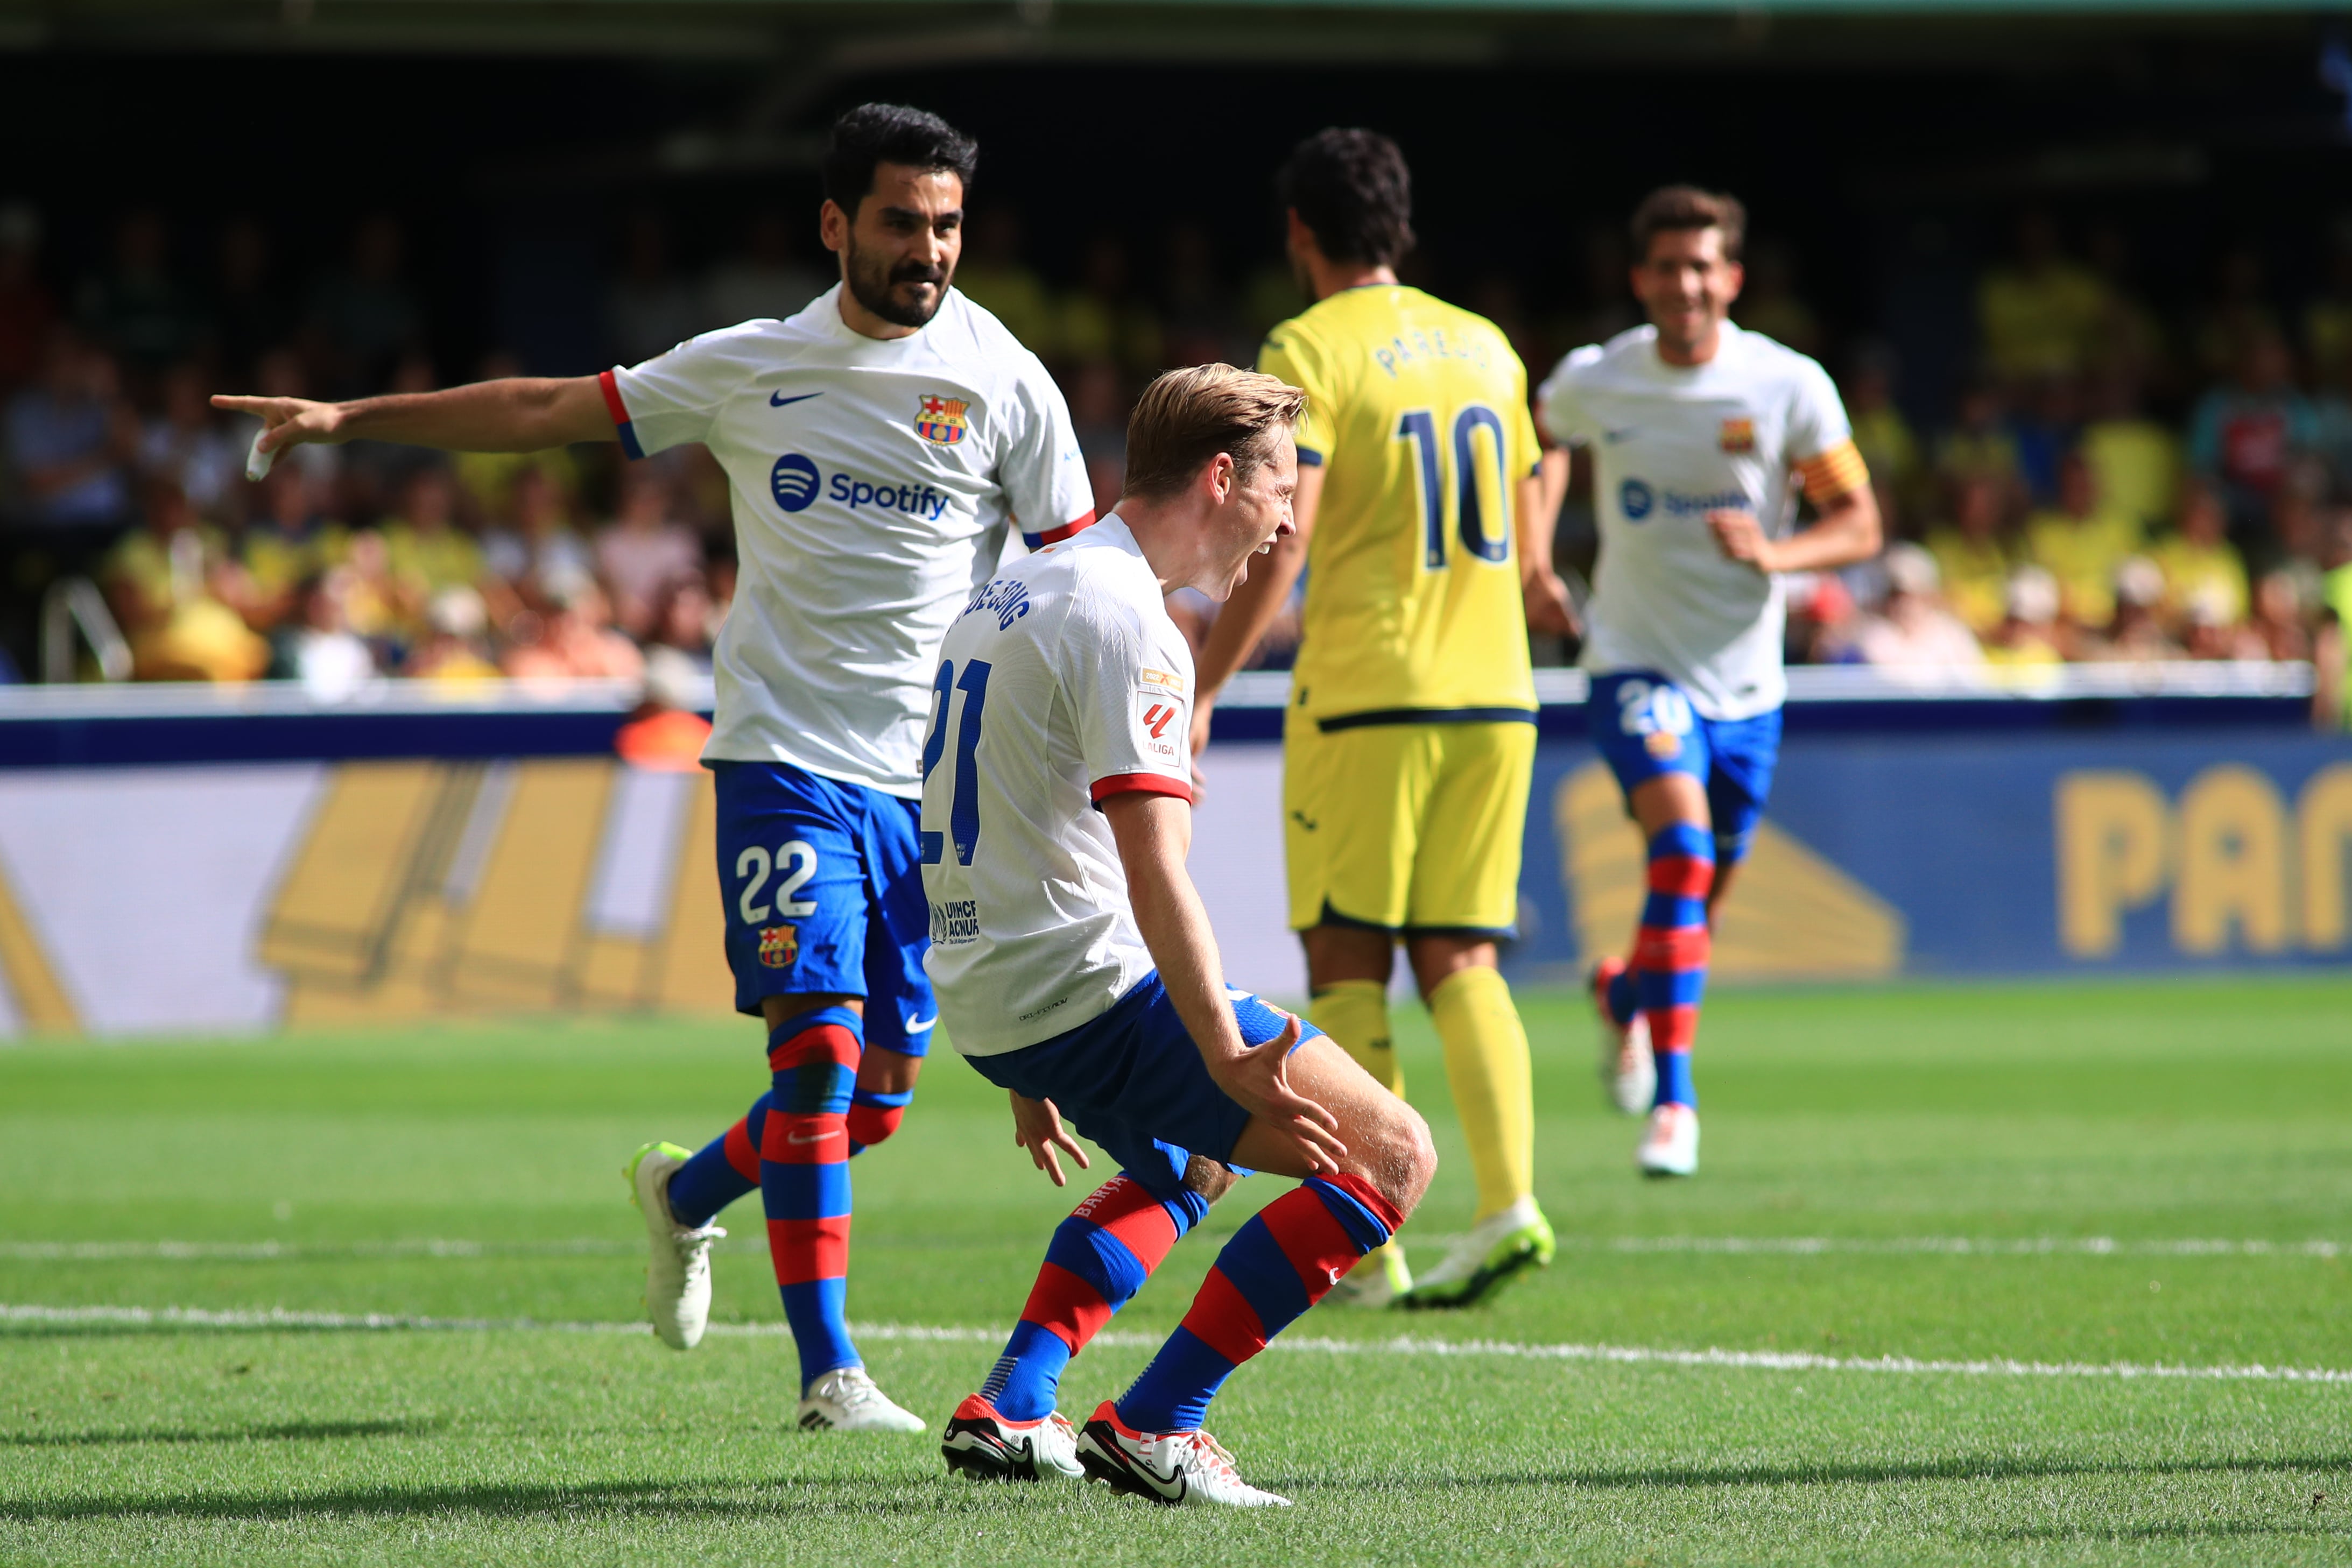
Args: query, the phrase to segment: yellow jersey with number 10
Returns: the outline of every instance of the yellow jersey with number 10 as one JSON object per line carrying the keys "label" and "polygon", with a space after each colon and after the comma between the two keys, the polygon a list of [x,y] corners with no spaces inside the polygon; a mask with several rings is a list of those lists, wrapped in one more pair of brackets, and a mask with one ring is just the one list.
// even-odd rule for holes
{"label": "yellow jersey with number 10", "polygon": [[1261,350],[1258,368],[1309,393],[1298,439],[1300,464],[1322,466],[1326,477],[1308,543],[1301,648],[1294,675],[1292,707],[1318,721],[1375,715],[1402,722],[1472,719],[1483,709],[1534,709],[1517,539],[1517,482],[1534,472],[1541,456],[1527,399],[1527,371],[1500,330],[1486,319],[1405,286],[1371,284],[1334,294],[1272,331]]}

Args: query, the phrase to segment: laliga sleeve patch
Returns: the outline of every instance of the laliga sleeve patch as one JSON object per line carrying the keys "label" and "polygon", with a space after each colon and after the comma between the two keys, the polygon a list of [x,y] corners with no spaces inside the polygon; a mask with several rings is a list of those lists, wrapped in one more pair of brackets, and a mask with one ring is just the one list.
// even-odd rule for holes
{"label": "laliga sleeve patch", "polygon": [[1134,738],[1139,757],[1172,767],[1181,762],[1181,748],[1188,735],[1187,705],[1182,697],[1150,685],[1139,685],[1133,696]]}

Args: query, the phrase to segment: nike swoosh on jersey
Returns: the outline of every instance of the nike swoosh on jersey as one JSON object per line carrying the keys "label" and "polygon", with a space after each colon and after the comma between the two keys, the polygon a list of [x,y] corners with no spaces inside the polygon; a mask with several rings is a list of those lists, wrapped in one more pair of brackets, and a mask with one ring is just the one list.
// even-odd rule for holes
{"label": "nike swoosh on jersey", "polygon": [[823,392],[816,392],[786,398],[776,392],[772,392],[770,402],[771,407],[782,407],[789,404],[824,395]]}
{"label": "nike swoosh on jersey", "polygon": [[938,1021],[938,1016],[935,1015],[929,1019],[919,1020],[908,1020],[903,1025],[905,1032],[913,1034],[928,1032],[933,1029]]}

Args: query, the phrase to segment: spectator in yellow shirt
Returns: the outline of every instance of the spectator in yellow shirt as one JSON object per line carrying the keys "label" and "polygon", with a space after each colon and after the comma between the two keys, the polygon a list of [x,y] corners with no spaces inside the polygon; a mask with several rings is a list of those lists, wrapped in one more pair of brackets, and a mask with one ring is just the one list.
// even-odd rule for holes
{"label": "spectator in yellow shirt", "polygon": [[119,542],[101,567],[101,580],[131,644],[135,679],[240,683],[257,678],[268,665],[268,647],[215,589],[215,581],[234,571],[216,533],[203,527],[178,485],[166,479],[152,479],[143,489],[144,527]]}
{"label": "spectator in yellow shirt", "polygon": [[2033,564],[2024,564],[2012,572],[2007,589],[2006,613],[2001,622],[1981,642],[1986,663],[2011,670],[2052,667],[2063,662],[2063,630],[2059,623],[2061,602],[2059,584],[2050,571]]}
{"label": "spectator in yellow shirt", "polygon": [[1855,356],[1843,392],[1853,439],[1868,468],[1883,517],[1891,528],[1903,519],[1916,519],[1928,504],[1920,443],[1892,396],[1893,369],[1885,350],[1867,350]]}
{"label": "spectator in yellow shirt", "polygon": [[401,515],[386,523],[383,529],[393,574],[422,584],[425,596],[449,587],[476,585],[485,571],[481,545],[457,526],[455,512],[456,488],[448,471],[436,466],[417,470],[403,487]]}
{"label": "spectator in yellow shirt", "polygon": [[2142,407],[2137,376],[2126,369],[2112,368],[2093,382],[2090,416],[2079,442],[2103,504],[2134,517],[2143,529],[2152,528],[2173,514],[2181,471],[2180,444],[2168,427],[2148,417]]}
{"label": "spectator in yellow shirt", "polygon": [[2048,375],[2071,376],[2082,372],[2099,343],[2109,315],[2109,296],[2098,276],[2063,256],[2054,225],[2045,214],[2033,213],[2020,221],[2014,263],[1988,273],[1979,285],[1978,308],[1986,361],[1998,376],[2013,381]]}
{"label": "spectator in yellow shirt", "polygon": [[1927,543],[1938,569],[1944,598],[1952,611],[1971,632],[1982,637],[2004,619],[2008,580],[2017,559],[2006,534],[2009,486],[1994,475],[1979,473],[1957,476],[1950,482],[1951,522],[1930,532]]}
{"label": "spectator in yellow shirt", "polygon": [[2164,575],[2163,613],[2177,625],[2185,618],[2191,602],[2202,599],[2231,626],[2245,619],[2249,598],[2247,573],[2237,549],[2227,539],[2227,516],[2213,492],[2200,481],[2185,486],[2177,515],[2175,533],[2157,543],[2149,553]]}
{"label": "spectator in yellow shirt", "polygon": [[1019,215],[1009,207],[991,206],[976,214],[952,282],[956,289],[993,315],[1023,344],[1044,358],[1057,358],[1060,352],[1055,310],[1042,278],[1021,259],[1022,235]]}
{"label": "spectator in yellow shirt", "polygon": [[2142,547],[2142,528],[2137,517],[2104,503],[2085,455],[2079,448],[2065,455],[2060,465],[2057,506],[2033,514],[2025,525],[2026,559],[2048,570],[2059,585],[2063,614],[2076,626],[2095,627],[2106,624],[2114,615],[2113,581],[2117,567]]}
{"label": "spectator in yellow shirt", "polygon": [[2004,403],[1999,389],[1988,382],[1977,382],[1962,389],[1953,426],[1937,443],[1935,464],[1938,476],[1951,480],[1976,475],[1992,476],[2010,486],[2018,484],[2021,468],[2016,443],[2006,423]]}

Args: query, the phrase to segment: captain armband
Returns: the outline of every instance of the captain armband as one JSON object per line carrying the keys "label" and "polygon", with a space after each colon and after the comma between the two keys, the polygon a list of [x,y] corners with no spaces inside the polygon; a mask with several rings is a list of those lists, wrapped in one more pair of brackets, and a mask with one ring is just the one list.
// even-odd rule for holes
{"label": "captain armband", "polygon": [[1824,506],[1844,495],[1867,487],[1869,476],[1864,460],[1854,443],[1849,439],[1813,457],[1801,460],[1797,464],[1806,497],[1817,506]]}

